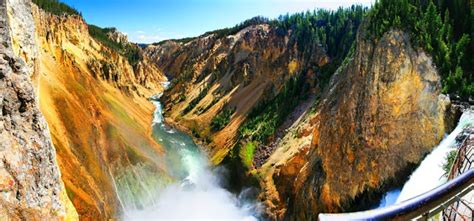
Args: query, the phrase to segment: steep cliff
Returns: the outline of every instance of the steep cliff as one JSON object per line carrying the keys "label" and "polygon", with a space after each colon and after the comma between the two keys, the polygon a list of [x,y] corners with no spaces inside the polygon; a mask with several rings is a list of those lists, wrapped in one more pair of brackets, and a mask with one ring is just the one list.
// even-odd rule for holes
{"label": "steep cliff", "polygon": [[[44,164],[53,162],[56,156],[67,192],[81,219],[115,219],[121,217],[124,207],[138,207],[143,202],[137,199],[149,197],[143,188],[146,184],[141,175],[151,178],[145,182],[166,182],[166,176],[161,158],[163,151],[151,136],[151,121],[153,105],[147,101],[148,97],[162,91],[161,81],[166,81],[166,77],[145,57],[141,57],[133,67],[122,54],[101,44],[89,35],[88,26],[80,16],[66,14],[59,16],[43,11],[29,1],[16,1],[10,5],[12,11],[11,16],[24,23],[11,23],[7,25],[13,32],[13,47],[31,67],[30,72],[34,81],[40,108],[49,125],[55,150],[46,153],[48,158],[37,160]],[[26,104],[19,107],[21,112],[36,99],[31,87],[27,91],[21,92],[25,98],[18,97],[18,102],[9,102],[10,105]],[[53,194],[59,196],[60,185],[59,171],[51,169],[50,175],[40,176],[52,184]],[[53,206],[59,211],[65,210],[54,197]],[[116,32],[110,36],[113,41],[124,41]],[[49,131],[43,126],[36,126],[36,130],[49,135]],[[16,70],[21,70],[13,60],[10,64]],[[42,169],[42,165],[38,166],[32,165],[31,170]],[[46,186],[30,179],[32,183],[41,187]],[[47,191],[37,191],[36,194],[47,195]],[[34,120],[40,111],[35,111],[33,117],[29,120]],[[44,141],[45,145],[52,149],[52,145]],[[163,177],[148,175],[161,173]],[[42,125],[41,121],[35,119],[36,124]],[[54,181],[59,183],[54,187]],[[45,210],[50,208],[45,204]]]}
{"label": "steep cliff", "polygon": [[[77,214],[67,196],[56,159],[56,153],[51,141],[49,129],[39,109],[38,101],[34,91],[30,76],[37,66],[38,55],[34,37],[34,26],[28,26],[33,22],[28,1],[9,0],[0,2],[0,113],[0,220],[77,220]],[[25,32],[20,33],[19,29]]]}
{"label": "steep cliff", "polygon": [[[163,91],[162,82],[172,77],[171,87],[162,96],[167,121],[187,131],[203,144],[213,163],[230,165],[232,185],[259,185],[266,215],[271,219],[311,220],[320,212],[337,212],[365,208],[376,200],[374,196],[395,183],[403,181],[407,174],[439,141],[452,123],[444,119],[449,100],[441,95],[441,79],[429,56],[418,45],[413,46],[408,34],[396,28],[388,31],[373,24],[384,35],[371,39],[367,24],[355,34],[366,9],[354,7],[345,11],[303,13],[273,21],[257,18],[234,28],[210,32],[196,38],[168,41],[148,46],[144,51],[114,28],[103,29],[88,25],[77,13],[56,15],[44,11],[27,0],[9,0],[0,4],[2,44],[0,48],[0,146],[0,218],[27,219],[78,219],[94,220],[119,219],[127,209],[142,208],[154,200],[151,193],[171,180],[166,171],[162,148],[152,139],[150,126],[153,107],[146,98]],[[326,81],[338,67],[327,86]],[[39,110],[49,124],[50,132]]]}
{"label": "steep cliff", "polygon": [[[336,212],[354,208],[354,204],[361,203],[366,205],[374,201],[370,196],[403,178],[407,170],[418,164],[424,155],[441,140],[445,131],[444,114],[447,101],[440,94],[441,87],[440,78],[429,57],[424,52],[414,49],[411,45],[407,34],[394,30],[387,33],[379,40],[375,42],[365,39],[363,27],[358,35],[355,54],[337,70],[318,108],[318,124],[314,129],[310,148],[279,167],[276,173],[272,175],[279,194],[280,202],[286,204],[286,217],[293,219],[309,219],[319,212]],[[287,180],[297,180],[289,187],[283,184]]]}
{"label": "steep cliff", "polygon": [[[150,46],[145,50],[169,76],[174,77],[170,90],[165,93],[163,98],[166,109],[165,113],[169,120],[174,121],[188,130],[207,144],[208,151],[213,163],[220,163],[237,142],[238,129],[246,119],[248,114],[261,102],[270,100],[283,89],[289,80],[303,75],[307,76],[307,82],[315,83],[315,70],[327,64],[329,59],[324,50],[321,46],[314,46],[310,55],[304,55],[299,51],[295,42],[290,41],[291,31],[285,33],[278,29],[267,24],[248,26],[234,34],[222,37],[212,33],[195,39],[186,43],[179,43],[171,41],[165,42],[156,46]],[[212,122],[215,117],[228,112],[228,122],[219,128],[213,128]]]}
{"label": "steep cliff", "polygon": [[[240,157],[247,168],[231,168],[231,170],[258,169],[252,172],[262,188],[261,199],[266,206],[266,213],[271,218],[307,219],[322,211],[338,211],[355,209],[355,204],[362,202],[366,206],[374,202],[378,192],[389,186],[402,181],[405,173],[420,161],[442,137],[445,131],[445,108],[450,102],[441,95],[440,77],[429,56],[412,46],[407,34],[399,31],[391,31],[378,40],[368,40],[365,27],[360,29],[352,54],[344,62],[332,78],[326,92],[321,95],[316,84],[310,85],[312,89],[308,99],[299,102],[296,108],[289,111],[288,118],[280,124],[265,145],[246,142],[239,136],[255,132],[238,131],[253,109],[264,109],[278,101],[279,92],[290,90],[286,85],[293,76],[303,76],[316,82],[321,78],[320,70],[331,61],[324,48],[316,45],[310,56],[301,56],[298,46],[291,43],[292,33],[282,34],[280,30],[269,24],[260,24],[246,27],[234,34],[218,38],[213,33],[185,42],[168,41],[147,48],[147,52],[168,75],[174,78],[170,90],[165,92],[164,100],[169,118],[206,143],[213,163],[219,163],[231,150],[237,146]],[[215,117],[226,113],[229,121],[217,130],[213,130]],[[260,111],[260,117],[266,119],[265,113]],[[285,99],[298,99],[295,97],[281,97]]]}

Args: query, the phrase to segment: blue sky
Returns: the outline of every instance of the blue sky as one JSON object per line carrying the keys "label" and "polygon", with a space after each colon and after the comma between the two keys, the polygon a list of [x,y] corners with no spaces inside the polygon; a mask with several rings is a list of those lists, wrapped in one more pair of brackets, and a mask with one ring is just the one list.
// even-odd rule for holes
{"label": "blue sky", "polygon": [[84,18],[89,23],[104,27],[115,27],[128,35],[130,41],[141,43],[151,43],[167,39],[197,36],[207,31],[233,26],[247,19],[259,15],[271,18],[275,18],[282,14],[298,12],[320,8],[336,9],[340,6],[349,6],[355,3],[370,6],[374,0],[260,0],[61,0],[82,12]]}

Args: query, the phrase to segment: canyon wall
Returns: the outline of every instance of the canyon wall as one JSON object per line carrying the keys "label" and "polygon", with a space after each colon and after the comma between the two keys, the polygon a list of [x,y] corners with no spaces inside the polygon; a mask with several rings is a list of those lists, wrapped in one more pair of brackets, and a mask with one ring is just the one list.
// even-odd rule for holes
{"label": "canyon wall", "polygon": [[[146,98],[163,91],[162,82],[167,80],[156,65],[143,56],[133,65],[119,52],[104,45],[89,34],[89,27],[80,15],[54,15],[39,8],[27,0],[10,0],[2,4],[2,51],[5,55],[2,70],[2,91],[2,143],[3,153],[1,185],[6,197],[2,204],[9,204],[7,217],[14,218],[51,219],[69,217],[91,220],[119,219],[127,207],[140,207],[145,202],[140,199],[150,197],[144,186],[170,181],[162,158],[163,150],[152,138],[151,126],[153,106]],[[112,41],[140,49],[117,32],[109,35]],[[151,178],[145,181],[142,176]],[[49,126],[43,120],[43,114]]]}
{"label": "canyon wall", "polygon": [[41,113],[30,76],[38,66],[38,53],[34,38],[35,30],[28,1],[14,0],[0,1],[0,113],[0,220],[77,220],[77,214],[66,193],[57,161],[56,152],[51,141],[50,132],[42,114]]}
{"label": "canyon wall", "polygon": [[[358,203],[366,206],[375,201],[374,196],[402,179],[441,139],[446,129],[445,110],[450,101],[440,94],[441,89],[440,78],[429,56],[411,45],[408,34],[398,30],[391,30],[378,40],[368,40],[365,27],[360,28],[353,45],[353,49],[343,62],[335,62],[337,56],[329,54],[329,46],[318,43],[303,45],[293,28],[285,29],[266,22],[247,26],[233,32],[210,32],[199,37],[185,40],[167,41],[149,46],[144,50],[128,42],[126,36],[111,28],[107,35],[110,41],[139,50],[142,56],[133,64],[123,53],[94,38],[89,32],[90,26],[78,15],[54,15],[44,11],[27,0],[2,1],[0,60],[1,75],[0,120],[0,192],[0,213],[16,219],[77,219],[94,220],[120,219],[126,210],[145,207],[153,198],[148,191],[170,182],[163,158],[164,150],[153,140],[151,126],[153,106],[146,98],[164,91],[162,84],[169,76],[173,81],[162,97],[166,120],[194,136],[203,146],[214,165],[223,164],[230,166],[231,179],[240,185],[255,185],[261,188],[260,199],[265,206],[265,214],[269,219],[313,220],[319,212],[335,212],[353,210]],[[339,67],[325,87],[323,72],[330,65]],[[275,124],[258,124],[254,131],[241,126],[254,119]],[[277,105],[270,116],[260,110]],[[267,133],[268,126],[274,133],[262,139],[256,137]],[[354,35],[348,32],[340,37],[351,39]],[[277,106],[287,104],[283,100],[294,100],[291,106]],[[356,19],[347,26],[357,29]],[[283,112],[285,121],[275,121]],[[305,96],[298,92],[304,87]]]}
{"label": "canyon wall", "polygon": [[131,66],[126,58],[117,52],[103,45],[89,35],[88,26],[81,16],[73,15],[55,16],[33,5],[33,14],[36,30],[36,37],[39,49],[39,70],[35,77],[40,103],[41,110],[50,126],[53,142],[56,148],[58,161],[69,196],[82,219],[117,219],[122,215],[127,206],[140,206],[132,199],[125,201],[132,194],[138,198],[148,193],[141,187],[142,177],[137,177],[142,173],[155,175],[150,177],[157,180],[166,180],[165,166],[161,158],[164,150],[151,137],[151,126],[153,106],[146,98],[162,91],[161,82],[167,79],[153,64],[149,63],[146,58],[142,58],[135,67]]}
{"label": "canyon wall", "polygon": [[409,172],[441,140],[445,132],[444,113],[449,100],[440,94],[441,87],[440,78],[430,58],[422,51],[417,50],[412,47],[407,34],[394,30],[387,33],[379,40],[375,42],[363,38],[365,29],[361,28],[356,43],[356,49],[354,55],[346,60],[334,75],[328,88],[317,108],[316,121],[312,134],[310,145],[285,162],[273,167],[270,164],[265,172],[264,195],[274,199],[269,203],[269,214],[294,220],[309,219],[319,212],[338,212],[356,209],[358,203],[365,204],[376,201],[376,195],[397,182],[402,182]]}
{"label": "canyon wall", "polygon": [[[295,42],[290,40],[291,32],[285,32],[267,24],[247,26],[234,34],[222,37],[214,33],[204,35],[185,43],[169,41],[147,47],[146,52],[168,76],[173,78],[169,91],[164,92],[165,115],[168,121],[175,122],[204,143],[213,163],[218,164],[223,160],[238,142],[238,130],[251,111],[262,102],[270,100],[283,90],[286,82],[301,75],[306,75],[309,82],[313,84],[316,79],[315,73],[317,69],[327,64],[330,60],[322,47],[317,45],[311,46],[312,53],[304,56]],[[214,117],[226,110],[232,111],[229,121],[224,127],[214,131],[211,124]]]}
{"label": "canyon wall", "polygon": [[[334,74],[324,92],[320,88],[321,69],[333,61],[322,45],[305,45],[305,47],[315,47],[310,56],[300,56],[297,45],[289,43],[293,32],[279,33],[277,28],[267,24],[249,26],[232,35],[217,37],[211,33],[186,41],[166,41],[146,48],[147,53],[173,81],[169,90],[165,91],[164,98],[167,119],[186,130],[203,143],[214,164],[221,164],[225,158],[237,154],[230,151],[245,144],[237,132],[253,109],[259,108],[281,91],[292,76],[303,75],[312,83],[310,97],[295,107],[266,144],[257,146],[251,156],[251,166],[230,168],[252,177],[261,189],[260,200],[265,204],[265,213],[270,219],[313,220],[319,212],[337,212],[362,209],[377,201],[378,194],[390,187],[404,180],[407,175],[442,138],[446,129],[445,112],[450,100],[441,94],[440,77],[429,56],[419,49],[412,46],[408,34],[393,29],[378,40],[368,40],[365,26],[359,29],[353,50]],[[212,130],[212,119],[226,109],[233,109],[229,124],[217,131]],[[240,185],[254,185],[252,181],[246,180]]]}

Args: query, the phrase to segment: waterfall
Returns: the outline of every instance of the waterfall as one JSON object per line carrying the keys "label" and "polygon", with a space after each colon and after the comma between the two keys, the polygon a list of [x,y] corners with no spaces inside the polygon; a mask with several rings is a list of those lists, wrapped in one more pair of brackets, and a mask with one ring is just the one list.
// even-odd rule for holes
{"label": "waterfall", "polygon": [[[157,99],[160,95],[156,95],[152,102],[156,107],[153,119],[153,134],[158,143],[166,150],[165,159],[168,171],[168,175],[178,181],[165,186],[160,183],[156,186],[145,185],[135,186],[136,189],[142,188],[140,192],[148,194],[134,197],[132,191],[127,191],[127,194],[121,194],[125,201],[131,202],[137,201],[141,202],[139,206],[125,206],[125,220],[194,220],[198,219],[205,220],[257,220],[256,215],[259,206],[247,197],[243,197],[245,193],[236,196],[223,188],[219,185],[220,181],[216,171],[211,169],[207,157],[202,154],[198,146],[194,143],[190,137],[185,134],[171,128],[164,123],[162,113],[162,107],[160,103]],[[145,176],[154,176],[159,178],[160,174],[154,174],[146,173]],[[148,189],[146,192],[142,189]],[[134,174],[139,172],[133,171]],[[141,168],[133,168],[138,170]]]}
{"label": "waterfall", "polygon": [[412,174],[403,187],[396,203],[401,202],[427,192],[446,182],[447,178],[443,176],[445,172],[442,167],[446,160],[446,157],[450,151],[455,150],[455,139],[464,128],[470,125],[474,125],[474,112],[470,111],[466,111],[461,117],[457,126],[451,134],[444,138],[440,144],[424,159],[420,165]]}

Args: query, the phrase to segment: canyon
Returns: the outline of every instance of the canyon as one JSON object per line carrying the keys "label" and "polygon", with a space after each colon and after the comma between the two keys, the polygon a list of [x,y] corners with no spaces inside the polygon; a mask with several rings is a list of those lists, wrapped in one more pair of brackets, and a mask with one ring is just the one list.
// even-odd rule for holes
{"label": "canyon", "polygon": [[[413,49],[406,34],[401,31],[391,31],[376,43],[365,41],[361,30],[357,35],[355,51],[353,57],[345,61],[334,75],[325,93],[315,90],[316,96],[320,97],[319,103],[301,104],[304,109],[281,135],[281,139],[275,142],[274,152],[266,158],[260,167],[256,165],[246,168],[243,162],[232,162],[247,171],[240,176],[256,177],[263,190],[260,196],[265,205],[267,215],[273,219],[288,218],[298,220],[309,220],[317,211],[338,212],[349,208],[354,199],[391,182],[397,182],[396,177],[411,170],[442,138],[446,131],[445,113],[450,104],[449,99],[441,94],[440,78],[430,58],[424,53]],[[287,46],[289,36],[279,36],[266,25],[255,25],[241,30],[234,35],[216,39],[213,35],[205,35],[184,44],[169,42],[147,48],[151,57],[157,57],[158,65],[168,74],[184,73],[188,70],[193,70],[189,78],[177,81],[170,91],[165,93],[165,115],[169,121],[184,127],[185,131],[200,138],[198,142],[204,143],[213,164],[220,164],[231,152],[232,148],[239,149],[239,140],[237,131],[251,109],[273,94],[272,90],[282,90],[284,82],[305,68],[304,64],[320,67],[326,65],[331,59],[322,48],[316,48],[310,57],[298,61],[296,47]],[[216,132],[210,130],[212,117],[229,105],[235,109],[227,126]],[[197,96],[199,100],[191,111],[185,112]],[[289,69],[277,69],[285,66]],[[187,94],[183,100],[181,94]]]}
{"label": "canyon", "polygon": [[[197,37],[140,45],[129,42],[126,36],[114,28],[101,28],[87,24],[80,14],[55,14],[28,0],[3,0],[0,6],[0,86],[0,220],[127,220],[189,218],[190,214],[196,218],[262,220],[316,220],[319,213],[357,211],[371,208],[380,201],[381,196],[392,188],[401,187],[421,161],[455,128],[462,113],[470,110],[469,99],[463,105],[444,92],[445,78],[439,70],[434,57],[416,43],[407,29],[391,28],[377,38],[371,36],[371,18],[369,9],[358,6],[328,14],[316,11],[314,15],[329,20],[342,17],[342,28],[335,30],[325,23],[318,23],[317,40],[302,38],[295,25],[287,25],[291,18],[276,22],[257,16],[233,28],[211,31]],[[214,209],[220,210],[210,216],[205,213]],[[328,40],[333,35],[339,36],[337,41]],[[199,196],[209,200],[198,202]],[[179,212],[192,207],[187,213]]]}

